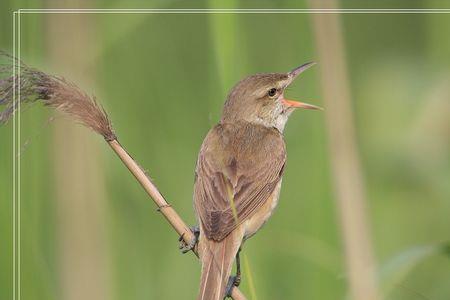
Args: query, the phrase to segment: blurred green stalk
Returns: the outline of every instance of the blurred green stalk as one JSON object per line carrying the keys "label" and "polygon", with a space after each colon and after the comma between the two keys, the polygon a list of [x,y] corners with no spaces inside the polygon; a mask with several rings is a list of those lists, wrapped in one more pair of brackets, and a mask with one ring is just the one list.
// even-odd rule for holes
{"label": "blurred green stalk", "polygon": [[[53,188],[56,200],[57,221],[58,261],[61,284],[59,299],[65,300],[86,299],[110,299],[112,294],[110,272],[108,244],[106,240],[106,223],[107,207],[106,202],[107,196],[98,145],[92,143],[93,138],[91,132],[73,125],[72,120],[58,120],[53,132],[53,171],[54,177]],[[87,14],[74,14],[69,16],[62,14],[52,14],[46,20],[46,29],[49,58],[52,64],[60,69],[67,69],[78,82],[80,78],[91,86],[95,80],[91,65],[86,73],[88,57],[94,52],[96,26],[92,22],[92,18]],[[66,2],[67,7],[73,7],[80,4],[73,1],[70,3]],[[46,4],[50,7],[56,7],[58,3],[51,1]]]}
{"label": "blurred green stalk", "polygon": [[[377,283],[375,263],[372,252],[371,235],[368,226],[369,222],[366,210],[366,200],[364,183],[356,141],[353,115],[351,107],[351,100],[341,26],[338,14],[312,14],[312,19],[320,69],[328,136],[329,151],[332,167],[335,192],[343,239],[347,271],[350,288],[351,298],[355,300],[375,300],[380,299]],[[319,1],[309,0],[310,8],[319,9],[323,7]],[[338,4],[336,0],[329,0],[326,8],[337,8]]]}

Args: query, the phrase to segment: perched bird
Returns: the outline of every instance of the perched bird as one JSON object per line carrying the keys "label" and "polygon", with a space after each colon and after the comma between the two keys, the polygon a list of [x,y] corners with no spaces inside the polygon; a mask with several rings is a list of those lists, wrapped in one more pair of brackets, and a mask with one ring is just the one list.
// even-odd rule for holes
{"label": "perched bird", "polygon": [[221,300],[230,293],[233,286],[240,283],[240,269],[238,264],[237,277],[230,277],[234,258],[239,263],[239,252],[242,243],[257,232],[268,219],[277,205],[286,159],[286,152],[283,131],[289,116],[297,108],[318,109],[317,106],[285,99],[284,91],[299,74],[315,63],[307,63],[287,73],[277,73],[257,74],[246,78],[236,84],[229,94],[224,106],[220,122],[210,130],[203,142],[198,157],[195,174],[194,205],[199,224],[198,250],[202,266],[200,287],[198,300]]}

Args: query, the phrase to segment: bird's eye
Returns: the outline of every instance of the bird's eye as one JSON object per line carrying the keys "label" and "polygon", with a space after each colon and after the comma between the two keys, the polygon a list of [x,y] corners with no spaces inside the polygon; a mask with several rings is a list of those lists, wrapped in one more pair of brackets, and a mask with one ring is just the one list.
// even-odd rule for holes
{"label": "bird's eye", "polygon": [[269,97],[272,97],[276,95],[277,91],[277,89],[275,88],[271,88],[268,92]]}

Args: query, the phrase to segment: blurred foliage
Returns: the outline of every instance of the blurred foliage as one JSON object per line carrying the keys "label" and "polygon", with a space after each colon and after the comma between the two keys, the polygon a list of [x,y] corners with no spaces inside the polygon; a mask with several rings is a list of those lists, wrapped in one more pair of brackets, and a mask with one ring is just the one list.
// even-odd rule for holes
{"label": "blurred foliage", "polygon": [[[370,221],[380,274],[387,299],[450,299],[450,261],[447,252],[434,248],[450,239],[450,42],[450,18],[448,14],[345,14],[343,19],[357,133],[368,190]],[[90,93],[94,93],[106,107],[121,142],[149,173],[168,200],[188,223],[195,224],[192,206],[193,171],[199,146],[208,129],[217,122],[226,93],[238,80],[249,74],[260,72],[282,72],[315,58],[310,19],[307,14],[92,14],[96,34],[95,51],[90,58],[90,68],[95,69],[96,85],[79,82]],[[303,110],[292,116],[285,133],[289,158],[278,209],[264,230],[245,244],[244,251],[248,259],[258,299],[342,299],[346,297],[346,281],[339,230],[335,209],[322,114]],[[168,299],[193,298],[198,288],[199,266],[195,258],[179,255],[176,237],[137,183],[99,137],[94,136],[91,142],[100,144],[103,178],[108,200],[105,209],[111,278],[110,292],[114,299]],[[21,114],[21,287],[23,299],[61,299],[61,272],[58,263],[56,204],[53,182],[52,152],[62,141],[55,141],[51,130],[59,121],[49,122],[54,113],[36,104]],[[0,232],[2,239],[0,257],[0,299],[12,299],[12,123],[0,128]],[[71,70],[48,64],[46,14],[28,14],[22,16],[21,56],[30,65],[71,79]],[[12,10],[21,7],[35,8],[49,6],[43,1],[1,1],[0,48],[12,52]],[[287,93],[291,97],[321,105],[317,72],[313,68],[304,74]],[[173,1],[169,2],[111,1],[94,1],[89,4],[96,7],[209,7],[211,2]],[[306,7],[303,2],[235,2],[239,7]],[[381,1],[375,5],[404,8],[405,1]],[[407,1],[417,7],[432,7],[433,1]],[[361,7],[369,2],[345,1],[343,7]],[[247,295],[252,294],[244,272],[242,288]],[[435,0],[436,8],[443,3]]]}

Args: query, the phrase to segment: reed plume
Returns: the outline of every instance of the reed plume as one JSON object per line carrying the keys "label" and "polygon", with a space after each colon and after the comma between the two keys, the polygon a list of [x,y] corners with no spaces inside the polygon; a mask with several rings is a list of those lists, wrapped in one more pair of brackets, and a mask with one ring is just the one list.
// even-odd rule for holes
{"label": "reed plume", "polygon": [[[82,90],[75,84],[62,77],[47,74],[37,69],[28,66],[22,62],[15,60],[19,74],[14,75],[0,81],[0,104],[7,106],[0,114],[0,124],[8,121],[18,106],[18,101],[14,102],[14,82],[17,90],[20,88],[20,100],[21,104],[33,103],[39,101],[46,105],[73,116],[76,120],[104,137],[108,141],[116,139],[111,123],[108,116],[102,106],[97,103],[95,96],[90,96]],[[11,74],[13,70],[12,64],[2,64],[0,67],[0,75]],[[0,53],[0,56],[14,60],[12,57],[4,53]]]}

